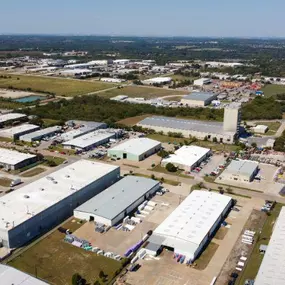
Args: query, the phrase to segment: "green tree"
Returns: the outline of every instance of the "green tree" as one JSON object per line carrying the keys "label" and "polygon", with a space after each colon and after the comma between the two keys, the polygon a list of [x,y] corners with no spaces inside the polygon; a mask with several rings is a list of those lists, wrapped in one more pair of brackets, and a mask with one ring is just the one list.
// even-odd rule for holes
{"label": "green tree", "polygon": [[170,172],[176,172],[177,171],[177,167],[173,164],[171,163],[167,163],[166,166],[166,170]]}
{"label": "green tree", "polygon": [[72,280],[72,285],[84,285],[86,284],[86,280],[83,278],[82,278],[80,274],[76,273],[74,275],[73,273]]}
{"label": "green tree", "polygon": [[219,142],[218,141],[216,137],[213,137],[213,142],[215,143]]}
{"label": "green tree", "polygon": [[258,145],[254,142],[250,144],[252,145],[251,146],[254,148],[258,147],[256,146]]}

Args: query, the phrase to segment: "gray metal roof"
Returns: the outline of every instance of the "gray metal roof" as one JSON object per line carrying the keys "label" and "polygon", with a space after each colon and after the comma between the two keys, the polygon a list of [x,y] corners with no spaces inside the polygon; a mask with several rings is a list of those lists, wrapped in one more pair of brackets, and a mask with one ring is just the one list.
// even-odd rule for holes
{"label": "gray metal roof", "polygon": [[213,99],[217,97],[217,94],[210,92],[194,92],[190,94],[183,97],[183,99],[189,100],[202,101],[204,102],[210,99]]}
{"label": "gray metal roof", "polygon": [[37,131],[26,134],[20,137],[21,140],[24,140],[36,138],[43,136],[48,135],[52,133],[57,132],[61,130],[61,127],[59,126],[52,126],[47,128],[41,129]]}
{"label": "gray metal roof", "polygon": [[246,175],[251,176],[258,166],[258,162],[246,160],[232,160],[231,162],[225,171],[228,172],[238,174]]}
{"label": "gray metal roof", "polygon": [[159,184],[159,182],[154,180],[142,177],[132,176],[127,176],[122,179],[116,183],[94,197],[75,209],[74,211],[85,212],[106,218],[111,220],[121,213],[136,201],[147,193],[153,188]]}
{"label": "gray metal roof", "polygon": [[213,134],[229,134],[229,132],[225,132],[223,128],[223,123],[221,122],[213,122],[207,121],[191,120],[179,119],[175,118],[159,116],[152,116],[154,117],[149,117],[139,122],[138,125],[143,125],[151,127],[162,127],[175,129],[177,131],[181,130],[182,132],[183,130],[192,131],[203,132]]}

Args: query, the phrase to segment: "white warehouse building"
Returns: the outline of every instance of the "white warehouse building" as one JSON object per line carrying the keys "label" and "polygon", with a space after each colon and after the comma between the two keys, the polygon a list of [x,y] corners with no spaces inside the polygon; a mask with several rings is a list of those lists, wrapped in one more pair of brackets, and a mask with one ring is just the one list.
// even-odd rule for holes
{"label": "white warehouse building", "polygon": [[285,273],[284,269],[285,257],[285,249],[284,245],[285,235],[285,207],[282,207],[279,215],[273,229],[273,232],[260,267],[254,283],[256,285],[285,285]]}
{"label": "white warehouse building", "polygon": [[32,132],[39,130],[40,128],[39,126],[31,124],[24,124],[22,125],[17,126],[7,129],[1,130],[0,133],[0,137],[3,137],[13,139],[19,139],[19,137]]}
{"label": "white warehouse building", "polygon": [[199,190],[194,190],[155,230],[149,241],[150,243],[163,246],[174,250],[174,252],[185,256],[187,261],[194,261],[211,239],[213,235],[224,219],[232,206],[232,198],[227,196],[212,192]]}
{"label": "white warehouse building", "polygon": [[19,139],[20,140],[28,142],[39,141],[46,137],[52,136],[57,133],[61,131],[62,128],[59,126],[54,126],[46,128],[37,131],[20,136]]}
{"label": "white warehouse building", "polygon": [[127,160],[139,161],[143,160],[149,156],[155,153],[161,149],[161,143],[158,141],[147,138],[135,138],[127,141],[112,148],[108,150],[108,156],[114,158],[129,159]]}
{"label": "white warehouse building", "polygon": [[245,160],[232,160],[228,167],[223,171],[219,177],[220,180],[226,180],[230,181],[232,180],[242,182],[251,182],[254,178],[258,172],[259,168],[258,167],[259,163],[255,161]]}
{"label": "white warehouse building", "polygon": [[211,155],[211,151],[210,149],[197,146],[182,146],[182,147],[175,151],[175,153],[170,155],[162,160],[161,164],[165,167],[168,163],[172,163],[173,164],[177,167],[186,171],[190,171],[192,170]]}
{"label": "white warehouse building", "polygon": [[79,219],[90,221],[94,221],[98,223],[102,223],[109,226],[113,226],[125,218],[128,214],[132,212],[142,203],[157,191],[160,187],[160,183],[154,180],[142,177],[131,176],[127,176],[122,179],[107,189],[83,204],[74,210],[74,216]]}
{"label": "white warehouse building", "polygon": [[17,248],[28,242],[35,237],[41,235],[73,214],[73,210],[117,181],[120,176],[120,167],[86,160],[80,160],[50,174],[0,198],[0,237],[4,247],[11,248]]}
{"label": "white warehouse building", "polygon": [[30,164],[34,163],[38,160],[36,155],[29,154],[3,148],[0,148],[0,166],[1,166],[6,170],[15,170],[26,166]]}
{"label": "white warehouse building", "polygon": [[6,114],[0,115],[0,126],[2,126],[9,123],[16,121],[21,121],[27,118],[28,117],[24,114],[20,113],[10,113]]}

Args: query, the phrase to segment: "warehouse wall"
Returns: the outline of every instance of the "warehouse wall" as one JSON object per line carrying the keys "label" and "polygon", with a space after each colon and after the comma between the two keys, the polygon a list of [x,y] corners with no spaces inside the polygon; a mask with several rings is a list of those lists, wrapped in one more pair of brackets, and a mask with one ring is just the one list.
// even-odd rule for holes
{"label": "warehouse wall", "polygon": [[211,137],[207,139],[210,141],[212,141],[214,137],[216,137],[219,143],[222,138],[224,143],[232,144],[234,141],[234,136],[229,134],[230,135],[224,134],[217,134],[209,132],[208,133],[195,131],[189,130],[183,130],[171,128],[160,127],[148,125],[138,124],[138,126],[140,126],[144,128],[151,129],[155,130],[157,132],[161,132],[162,131],[166,136],[168,133],[169,132],[177,132],[182,133],[183,137],[188,138],[189,138],[189,135],[194,136],[199,139],[202,140],[206,137],[204,136],[211,136]]}
{"label": "warehouse wall", "polygon": [[202,107],[206,105],[206,102],[201,100],[194,100],[186,99],[182,99],[181,102],[183,105],[194,106],[198,106]]}
{"label": "warehouse wall", "polygon": [[118,180],[120,175],[120,169],[118,168],[84,188],[78,191],[72,192],[70,196],[62,200],[51,207],[40,213],[34,216],[30,213],[30,219],[9,231],[9,239],[8,243],[10,248],[18,247],[26,243],[33,238],[46,232],[53,227],[57,225],[69,217],[73,215],[73,210],[80,205],[110,186]]}

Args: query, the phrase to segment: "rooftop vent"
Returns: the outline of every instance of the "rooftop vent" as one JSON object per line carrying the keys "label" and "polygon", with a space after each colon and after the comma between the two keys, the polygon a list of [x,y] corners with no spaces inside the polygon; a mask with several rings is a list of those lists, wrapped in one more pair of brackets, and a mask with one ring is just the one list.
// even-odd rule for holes
{"label": "rooftop vent", "polygon": [[31,197],[28,195],[24,195],[24,198],[29,199]]}
{"label": "rooftop vent", "polygon": [[42,191],[46,190],[44,188],[40,188],[41,192]]}

